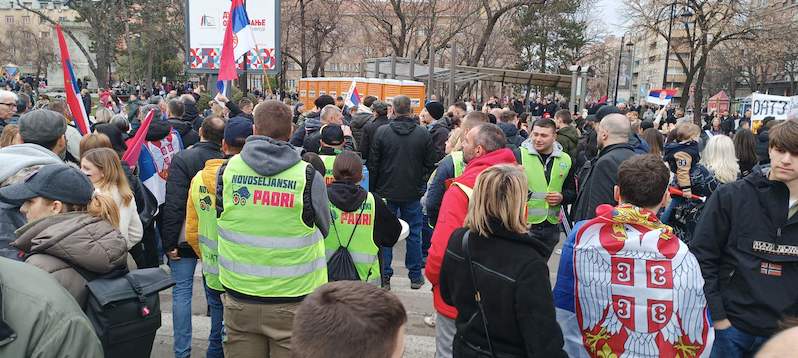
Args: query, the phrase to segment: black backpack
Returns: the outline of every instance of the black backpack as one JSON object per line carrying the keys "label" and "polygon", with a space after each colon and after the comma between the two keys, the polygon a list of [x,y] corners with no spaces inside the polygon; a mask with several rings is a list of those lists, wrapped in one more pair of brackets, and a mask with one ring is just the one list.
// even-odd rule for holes
{"label": "black backpack", "polygon": [[[339,244],[339,248],[333,253],[327,261],[328,275],[328,282],[341,281],[359,281],[361,280],[350,252],[349,253],[348,247],[350,244],[360,220],[356,220],[355,226],[350,234],[349,238],[345,246],[342,244],[335,224],[336,218],[333,217],[331,221],[336,238]],[[362,206],[358,217],[362,216],[363,209],[366,207]],[[366,282],[372,274],[370,270]]]}
{"label": "black backpack", "polygon": [[170,273],[158,267],[141,269],[130,272],[126,270],[115,271],[99,277],[73,265],[74,269],[86,279],[89,292],[85,312],[103,346],[105,357],[146,357],[150,356],[156,332],[161,325],[161,316],[159,292],[175,285]]}

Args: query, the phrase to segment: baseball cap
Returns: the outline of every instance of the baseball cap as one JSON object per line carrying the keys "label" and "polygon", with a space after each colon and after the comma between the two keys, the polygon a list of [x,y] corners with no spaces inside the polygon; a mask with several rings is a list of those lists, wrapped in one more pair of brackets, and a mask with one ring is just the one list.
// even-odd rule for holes
{"label": "baseball cap", "polygon": [[235,117],[227,121],[224,132],[224,141],[229,145],[236,147],[243,147],[247,138],[253,134],[253,123],[249,120],[243,117]]}
{"label": "baseball cap", "polygon": [[94,190],[93,184],[79,169],[63,164],[52,164],[43,166],[36,172],[27,177],[23,182],[0,188],[0,200],[10,203],[20,204],[25,201],[37,197],[43,197],[47,199],[60,201],[65,203],[81,205],[86,205],[91,201]]}
{"label": "baseball cap", "polygon": [[342,129],[340,125],[327,125],[321,128],[321,140],[324,144],[333,146],[336,145],[340,145],[344,143],[344,134]]}
{"label": "baseball cap", "polygon": [[23,114],[19,120],[19,133],[25,143],[43,143],[52,142],[56,140],[66,132],[66,122],[63,115],[54,111],[43,109],[39,109]]}

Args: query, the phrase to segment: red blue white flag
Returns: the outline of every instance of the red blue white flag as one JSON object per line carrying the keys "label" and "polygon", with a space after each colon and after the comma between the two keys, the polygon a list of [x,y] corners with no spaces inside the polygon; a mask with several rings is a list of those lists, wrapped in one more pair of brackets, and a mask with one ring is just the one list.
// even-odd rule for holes
{"label": "red blue white flag", "polygon": [[67,100],[66,101],[78,130],[83,135],[90,133],[90,125],[88,119],[87,111],[79,95],[80,91],[73,68],[64,36],[60,24],[56,24],[55,28],[57,33],[59,43],[61,58],[62,69],[64,76],[64,86]]}
{"label": "red blue white flag", "polygon": [[352,81],[345,100],[345,105],[351,108],[356,108],[360,105],[361,101],[359,93],[356,86],[356,82]]}
{"label": "red blue white flag", "polygon": [[[246,53],[256,48],[254,35],[245,7],[244,0],[232,0],[231,7],[227,19],[228,19],[225,33],[223,41],[218,79],[219,82],[234,80],[238,78],[237,67],[237,60]],[[227,84],[221,84],[217,83],[217,87],[226,88]]]}
{"label": "red blue white flag", "polygon": [[666,105],[671,102],[672,98],[677,94],[677,89],[655,89],[650,91],[646,99],[646,102],[649,103],[661,105]]}

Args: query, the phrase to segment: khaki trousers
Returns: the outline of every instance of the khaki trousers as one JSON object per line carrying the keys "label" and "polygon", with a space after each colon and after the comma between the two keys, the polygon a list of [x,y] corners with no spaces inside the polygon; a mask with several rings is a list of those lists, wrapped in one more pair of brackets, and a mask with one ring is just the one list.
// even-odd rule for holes
{"label": "khaki trousers", "polygon": [[226,332],[226,338],[223,342],[225,356],[240,358],[291,358],[290,343],[294,316],[300,303],[277,303],[273,304],[244,302],[236,299],[230,295],[224,294],[222,298],[224,309],[224,324]]}

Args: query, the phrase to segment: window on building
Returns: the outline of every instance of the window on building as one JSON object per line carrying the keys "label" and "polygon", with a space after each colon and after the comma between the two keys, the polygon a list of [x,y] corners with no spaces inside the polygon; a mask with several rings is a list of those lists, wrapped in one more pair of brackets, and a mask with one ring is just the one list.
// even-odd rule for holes
{"label": "window on building", "polygon": [[23,16],[22,19],[22,23],[25,24],[30,24],[31,17],[29,16]]}
{"label": "window on building", "polygon": [[14,22],[14,17],[9,15],[5,17],[5,22],[8,24],[13,24]]}
{"label": "window on building", "polygon": [[40,34],[41,38],[48,38],[50,36],[49,32],[43,31]]}
{"label": "window on building", "polygon": [[47,22],[44,17],[41,17],[40,15],[39,20],[39,24],[46,24]]}
{"label": "window on building", "polygon": [[33,37],[33,33],[29,32],[24,32],[23,35],[26,40],[31,40]]}
{"label": "window on building", "polygon": [[64,22],[66,21],[66,17],[62,16],[60,17],[59,17],[58,21],[60,22]]}

